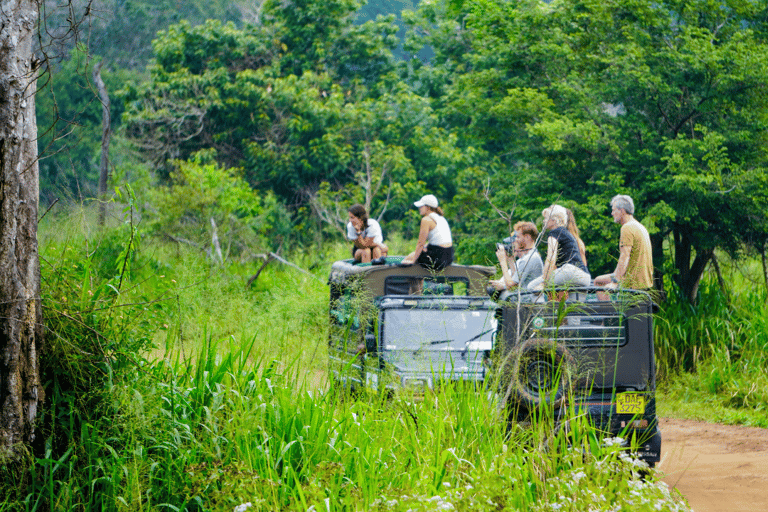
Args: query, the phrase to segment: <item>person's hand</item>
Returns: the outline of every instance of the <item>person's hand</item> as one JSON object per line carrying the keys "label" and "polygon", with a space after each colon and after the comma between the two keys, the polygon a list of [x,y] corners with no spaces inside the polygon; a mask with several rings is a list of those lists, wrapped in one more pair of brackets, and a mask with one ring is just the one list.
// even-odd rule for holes
{"label": "person's hand", "polygon": [[500,280],[493,280],[489,281],[489,285],[495,289],[495,290],[502,291],[506,289],[506,286],[503,280],[504,279]]}
{"label": "person's hand", "polygon": [[501,246],[497,245],[496,255],[499,260],[500,261],[504,260],[505,261],[507,257],[507,255],[506,251],[503,246]]}
{"label": "person's hand", "polygon": [[405,265],[409,265],[414,263],[414,258],[406,257],[401,261],[401,264]]}

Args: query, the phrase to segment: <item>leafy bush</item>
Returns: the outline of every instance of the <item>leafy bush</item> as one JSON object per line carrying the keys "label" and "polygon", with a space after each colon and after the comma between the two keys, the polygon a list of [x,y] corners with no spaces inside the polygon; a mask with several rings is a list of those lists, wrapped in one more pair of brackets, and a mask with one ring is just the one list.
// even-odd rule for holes
{"label": "leafy bush", "polygon": [[[152,189],[149,193],[151,208],[146,211],[151,231],[180,243],[186,243],[206,251],[216,259],[220,257],[227,259],[231,256],[252,257],[255,252],[269,250],[276,251],[291,234],[291,223],[288,213],[271,192],[262,193],[251,188],[242,178],[238,169],[224,169],[214,162],[212,152],[200,152],[190,161],[175,161],[176,170],[169,175],[170,185]],[[217,255],[211,252],[217,250],[213,243],[216,238],[223,254]]]}

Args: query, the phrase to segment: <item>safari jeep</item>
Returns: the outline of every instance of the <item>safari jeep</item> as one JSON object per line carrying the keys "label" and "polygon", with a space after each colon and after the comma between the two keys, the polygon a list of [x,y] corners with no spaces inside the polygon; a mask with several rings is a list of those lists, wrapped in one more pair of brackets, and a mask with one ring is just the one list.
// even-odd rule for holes
{"label": "safari jeep", "polygon": [[337,261],[332,266],[330,277],[330,303],[329,356],[331,377],[336,384],[348,389],[368,388],[393,391],[404,388],[416,391],[423,391],[445,381],[483,382],[496,329],[495,304],[484,294],[487,281],[494,271],[494,267],[451,265],[436,274],[418,265],[401,266],[402,257],[388,257],[384,265],[354,264],[352,260]]}
{"label": "safari jeep", "polygon": [[655,367],[653,337],[653,313],[656,306],[647,293],[629,290],[611,294],[608,300],[599,300],[596,289],[581,289],[543,294],[530,292],[514,295],[499,304],[499,329],[494,360],[499,371],[500,389],[511,406],[513,419],[524,419],[541,407],[553,410],[556,418],[562,418],[569,409],[578,413],[586,413],[594,425],[605,433],[625,439],[635,438],[639,446],[638,456],[652,466],[660,460],[661,436],[657,423],[655,393]]}

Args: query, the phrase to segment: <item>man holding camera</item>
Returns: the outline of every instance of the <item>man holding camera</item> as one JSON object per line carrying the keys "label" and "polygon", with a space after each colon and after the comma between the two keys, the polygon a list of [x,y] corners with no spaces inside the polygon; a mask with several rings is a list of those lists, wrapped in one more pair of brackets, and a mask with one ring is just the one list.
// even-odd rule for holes
{"label": "man holding camera", "polygon": [[[512,247],[516,260],[509,257],[508,251],[504,244],[498,244],[496,253],[502,272],[502,277],[497,280],[490,280],[488,291],[502,300],[509,292],[520,285],[524,290],[532,280],[542,275],[543,263],[540,255],[536,249],[535,244],[539,233],[534,223],[521,221],[514,225],[514,232],[512,236]],[[514,267],[510,269],[510,262]]]}

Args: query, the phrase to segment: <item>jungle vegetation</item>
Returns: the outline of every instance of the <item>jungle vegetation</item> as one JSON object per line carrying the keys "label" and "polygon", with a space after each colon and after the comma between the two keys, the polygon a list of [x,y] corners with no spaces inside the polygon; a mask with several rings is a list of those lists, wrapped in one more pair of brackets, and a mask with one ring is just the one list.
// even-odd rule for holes
{"label": "jungle vegetation", "polygon": [[[641,466],[586,425],[553,435],[548,417],[527,429],[508,426],[487,394],[441,390],[425,401],[387,400],[373,393],[350,402],[334,393],[326,377],[327,266],[349,253],[341,232],[349,204],[361,202],[381,221],[394,253],[411,248],[417,219],[411,203],[426,192],[439,197],[453,228],[459,262],[493,264],[494,245],[518,219],[537,221],[543,208],[556,201],[575,211],[594,276],[616,266],[618,229],[609,216],[610,197],[629,193],[653,239],[657,282],[665,297],[656,322],[656,354],[661,386],[660,413],[763,426],[768,398],[766,241],[768,237],[767,125],[768,7],[752,0],[560,1],[451,0],[371,2],[365,7],[355,0],[266,0],[253,2],[71,2],[63,12],[55,2],[44,2],[39,51],[44,65],[37,96],[42,208],[39,235],[46,348],[40,359],[47,400],[36,440],[23,464],[3,467],[1,510],[432,510],[567,509],[686,510],[685,504]],[[98,196],[103,112],[92,70],[97,62],[110,99],[109,193]],[[96,221],[96,205],[108,205],[105,224]],[[269,260],[271,252],[296,267]]]}

